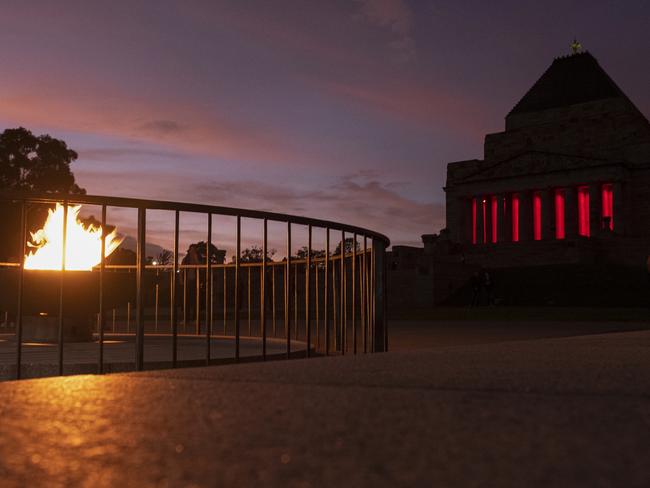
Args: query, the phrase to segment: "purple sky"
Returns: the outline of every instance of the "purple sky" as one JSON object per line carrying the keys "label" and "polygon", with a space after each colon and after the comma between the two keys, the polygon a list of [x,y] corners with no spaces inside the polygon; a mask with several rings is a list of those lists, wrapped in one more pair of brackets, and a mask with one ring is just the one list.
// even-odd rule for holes
{"label": "purple sky", "polygon": [[80,156],[73,169],[80,184],[92,194],[142,197],[264,209],[343,221],[383,232],[396,244],[418,244],[422,233],[437,232],[444,224],[444,186],[446,162],[482,156],[483,134],[502,130],[504,116],[557,56],[566,54],[575,35],[646,115],[650,114],[650,1],[409,1],[403,0],[115,1],[109,2],[0,0],[0,122],[3,128],[20,125],[64,139]]}

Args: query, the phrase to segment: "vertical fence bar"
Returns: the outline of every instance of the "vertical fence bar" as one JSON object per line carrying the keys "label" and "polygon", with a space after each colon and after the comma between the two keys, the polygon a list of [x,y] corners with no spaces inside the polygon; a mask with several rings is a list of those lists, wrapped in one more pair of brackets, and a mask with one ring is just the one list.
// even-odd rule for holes
{"label": "vertical fence bar", "polygon": [[210,310],[209,323],[210,333],[213,334],[214,316],[214,312],[215,308],[214,303],[214,297],[215,289],[214,280],[215,272],[213,266],[211,274],[210,283],[211,290],[210,293]]}
{"label": "vertical fence bar", "polygon": [[294,288],[293,286],[294,294],[294,339],[298,341],[298,268],[299,264],[296,262],[294,265]]}
{"label": "vertical fence bar", "polygon": [[370,247],[368,250],[368,318],[368,352],[374,352],[374,344],[372,340],[374,336],[373,329],[375,322],[373,313],[374,307],[374,277],[375,279],[374,270],[374,266],[372,265],[373,259],[372,242],[372,238],[370,238]]}
{"label": "vertical fence bar", "polygon": [[227,265],[224,260],[223,271],[223,335],[226,336],[227,334],[227,269]]}
{"label": "vertical fence bar", "polygon": [[[16,379],[21,379],[22,346],[23,304],[24,282],[24,275],[25,255],[27,220],[26,205],[25,201],[21,201],[20,214],[21,229],[20,233],[19,254],[20,263],[18,279],[18,291],[16,317]],[[8,315],[5,320],[8,327]]]}
{"label": "vertical fence bar", "polygon": [[195,333],[197,336],[200,335],[200,302],[201,304],[200,295],[200,276],[201,276],[199,263],[197,262],[194,267],[195,276],[196,280],[195,293]]}
{"label": "vertical fence bar", "polygon": [[67,236],[68,201],[64,201],[62,232],[62,256],[59,292],[59,306],[58,329],[58,374],[63,375],[63,345],[64,337],[64,290],[65,276],[66,258]]}
{"label": "vertical fence bar", "polygon": [[127,302],[127,332],[130,332],[130,328],[131,310],[131,301]]}
{"label": "vertical fence bar", "polygon": [[364,258],[366,270],[365,284],[366,288],[366,348],[367,352],[372,352],[372,346],[371,342],[372,334],[372,294],[373,294],[371,281],[372,269],[372,264],[370,256],[371,254],[372,238],[370,238],[370,243],[364,255]]}
{"label": "vertical fence bar", "polygon": [[320,280],[318,274],[318,269],[320,266],[317,259],[314,265],[314,271],[316,276],[314,276],[314,299],[316,303],[316,350],[320,351],[320,301]]}
{"label": "vertical fence bar", "polygon": [[171,291],[171,314],[172,336],[172,367],[176,368],[177,364],[178,336],[178,324],[177,301],[177,280],[179,260],[178,261],[179,243],[179,212],[178,209],[175,213],[174,238],[173,251],[174,256]]}
{"label": "vertical fence bar", "polygon": [[340,259],[341,257],[340,266],[340,298],[339,302],[340,308],[340,337],[341,353],[344,355],[346,351],[346,329],[345,331],[346,323],[345,298],[346,291],[345,288],[345,233],[342,229],[341,234]]}
{"label": "vertical fence bar", "polygon": [[386,312],[388,304],[388,292],[386,270],[386,245],[381,244],[382,248],[380,254],[380,258],[381,286],[381,324],[384,334],[384,345],[383,352],[388,352],[388,316]]}
{"label": "vertical fence bar", "polygon": [[357,289],[358,327],[358,331],[359,337],[357,342],[359,352],[363,351],[364,312],[364,298],[363,275],[363,257],[361,245],[359,245],[359,251],[356,260],[357,272],[355,278]]}
{"label": "vertical fence bar", "polygon": [[275,266],[272,265],[271,270],[272,268],[272,333],[274,338],[277,336],[276,331],[276,287]]}
{"label": "vertical fence bar", "polygon": [[311,223],[308,227],[308,245],[306,257],[305,272],[305,324],[306,346],[306,357],[310,358],[311,340],[311,326],[310,291],[311,269],[312,238],[312,226]]}
{"label": "vertical fence bar", "polygon": [[183,330],[186,334],[187,330],[187,318],[188,320],[187,313],[187,270],[184,266],[182,269],[183,273]]}
{"label": "vertical fence bar", "polygon": [[234,302],[235,314],[235,357],[236,361],[239,361],[240,353],[240,279],[240,267],[241,245],[241,218],[238,214],[237,218],[236,229],[236,245],[235,268],[235,298]]}
{"label": "vertical fence bar", "polygon": [[337,299],[338,295],[337,290],[337,282],[338,282],[336,274],[337,265],[335,261],[334,256],[332,256],[332,268],[331,272],[332,286],[332,331],[334,336],[333,339],[334,352],[338,351],[340,340],[338,332],[338,303]]}
{"label": "vertical fence bar", "polygon": [[112,332],[115,333],[116,329],[116,310],[114,307],[112,310]]}
{"label": "vertical fence bar", "polygon": [[368,337],[368,351],[372,352],[372,338],[373,316],[372,312],[373,308],[374,299],[373,282],[372,250],[372,237],[369,242],[367,261],[367,292],[368,302],[367,307]]}
{"label": "vertical fence bar", "polygon": [[325,350],[325,354],[329,356],[330,348],[330,343],[329,310],[329,273],[330,251],[330,230],[328,226],[326,229],[325,264],[324,273],[324,330]]}
{"label": "vertical fence bar", "polygon": [[248,337],[252,336],[251,315],[252,310],[251,303],[251,271],[252,267],[249,262],[247,274],[247,310],[248,332]]}
{"label": "vertical fence bar", "polygon": [[[155,289],[154,320],[154,332],[157,333],[158,331],[159,307],[159,284],[156,282]],[[158,281],[159,271],[157,268],[156,271],[156,281]]]}
{"label": "vertical fence bar", "polygon": [[368,352],[367,346],[368,336],[368,294],[367,251],[367,236],[364,235],[363,262],[362,268],[363,282],[362,286],[363,294],[363,320],[362,318],[363,326],[363,347],[364,353]]}
{"label": "vertical fence bar", "polygon": [[105,322],[104,299],[104,286],[105,264],[105,248],[106,226],[106,205],[102,205],[101,222],[101,244],[100,265],[99,288],[99,320],[98,341],[99,347],[98,370],[99,375],[103,373],[104,353],[104,328]]}
{"label": "vertical fence bar", "polygon": [[268,232],[267,233],[268,222],[266,218],[263,221],[263,237],[262,262],[260,286],[260,317],[262,341],[262,356],[264,361],[266,358],[267,341],[266,320],[266,284],[267,260]]}
{"label": "vertical fence bar", "polygon": [[211,258],[212,236],[212,214],[208,212],[208,233],[206,247],[206,279],[205,284],[206,290],[205,303],[206,311],[205,317],[206,325],[205,323],[206,331],[206,365],[210,365],[211,353],[211,326],[212,304],[211,300],[212,290],[212,267]]}
{"label": "vertical fence bar", "polygon": [[374,238],[370,238],[370,249],[368,258],[369,260],[369,314],[368,312],[369,341],[368,348],[371,353],[375,353],[374,346],[374,295],[375,291],[374,286],[374,254],[372,250],[373,246]]}
{"label": "vertical fence bar", "polygon": [[144,330],[145,326],[144,319],[145,314],[144,289],[144,277],[146,257],[145,243],[146,237],[146,209],[143,207],[138,207],[138,228],[137,251],[136,299],[136,369],[141,372],[144,368]]}
{"label": "vertical fence bar", "polygon": [[[173,269],[169,274],[169,294],[170,292],[169,299],[169,327],[170,335],[172,332],[172,317],[174,304],[173,300],[174,296],[174,291],[173,287],[174,283],[174,278]],[[173,268],[173,264],[172,267]]]}
{"label": "vertical fence bar", "polygon": [[378,287],[377,278],[377,264],[376,260],[377,252],[377,240],[373,238],[371,244],[372,248],[371,253],[371,294],[372,298],[371,317],[372,319],[371,324],[372,330],[371,334],[372,348],[372,352],[379,352],[377,337],[377,321],[378,317],[377,310]]}
{"label": "vertical fence bar", "polygon": [[282,267],[283,292],[283,301],[284,321],[283,319],[284,327],[284,338],[288,333],[288,324],[286,308],[287,306],[287,285],[288,287],[287,280],[287,271],[286,258],[285,263]]}
{"label": "vertical fence bar", "polygon": [[351,302],[351,320],[353,339],[353,354],[357,355],[357,338],[356,315],[356,293],[357,257],[356,247],[357,245],[357,234],[353,233],[352,255],[351,282],[352,292]]}
{"label": "vertical fence bar", "polygon": [[291,264],[291,222],[287,222],[287,250],[286,263],[285,276],[284,299],[285,325],[286,339],[286,349],[287,359],[291,359],[291,328],[290,317],[291,313],[290,306],[290,294],[291,282],[290,278]]}

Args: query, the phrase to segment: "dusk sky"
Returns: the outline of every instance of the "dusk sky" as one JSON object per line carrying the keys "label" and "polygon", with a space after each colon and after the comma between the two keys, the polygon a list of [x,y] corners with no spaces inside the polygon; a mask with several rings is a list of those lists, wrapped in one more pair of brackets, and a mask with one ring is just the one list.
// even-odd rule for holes
{"label": "dusk sky", "polygon": [[91,194],[138,197],[261,209],[343,221],[386,233],[394,244],[419,244],[421,234],[437,232],[444,224],[445,166],[450,161],[482,157],[483,135],[503,129],[505,115],[557,56],[568,54],[574,36],[584,45],[646,116],[650,115],[650,1],[408,1],[404,0],[276,1],[19,1],[0,0],[0,121],[3,128],[21,126],[65,140],[80,156],[72,168],[79,183]]}

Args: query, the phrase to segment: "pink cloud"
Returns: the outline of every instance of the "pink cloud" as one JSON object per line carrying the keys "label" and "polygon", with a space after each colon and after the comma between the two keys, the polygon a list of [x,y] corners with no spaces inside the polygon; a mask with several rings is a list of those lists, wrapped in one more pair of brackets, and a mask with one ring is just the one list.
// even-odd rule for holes
{"label": "pink cloud", "polygon": [[49,84],[47,92],[28,86],[16,85],[3,87],[4,95],[0,99],[0,112],[5,120],[10,120],[14,125],[38,126],[83,133],[102,135],[152,143],[175,150],[236,160],[250,160],[261,159],[286,164],[299,160],[293,142],[284,134],[266,125],[240,122],[198,108],[190,104],[131,95],[116,89],[108,93],[102,91],[102,87],[94,85],[91,79],[82,87]]}
{"label": "pink cloud", "polygon": [[[249,180],[211,180],[201,181],[187,178],[181,179],[171,174],[158,174],[153,178],[147,174],[130,173],[127,177],[110,173],[86,171],[79,174],[81,183],[85,185],[91,193],[108,193],[117,196],[135,196],[160,199],[160,195],[165,195],[163,199],[184,201],[240,208],[261,209],[269,211],[337,221],[366,228],[386,234],[394,244],[405,244],[418,245],[420,234],[436,232],[444,226],[444,205],[428,201],[419,201],[405,196],[396,190],[394,184],[379,182],[376,172],[351,174],[322,185],[317,189]],[[139,182],[148,180],[144,189]]]}

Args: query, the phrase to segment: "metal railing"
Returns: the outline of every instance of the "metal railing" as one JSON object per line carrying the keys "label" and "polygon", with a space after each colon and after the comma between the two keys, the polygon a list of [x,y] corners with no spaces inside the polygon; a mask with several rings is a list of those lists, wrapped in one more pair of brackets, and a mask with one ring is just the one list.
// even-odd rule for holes
{"label": "metal railing", "polygon": [[[267,359],[267,341],[282,338],[285,358],[335,354],[387,351],[385,251],[390,242],[387,237],[366,229],[334,222],[262,211],[185,203],[87,195],[29,195],[0,193],[0,203],[18,205],[21,220],[19,236],[20,262],[0,262],[0,267],[17,269],[15,316],[16,368],[15,377],[20,379],[22,365],[25,280],[25,260],[27,236],[27,211],[30,206],[62,204],[64,212],[62,263],[65,270],[67,212],[69,205],[80,204],[101,207],[101,262],[92,271],[98,276],[97,325],[94,335],[97,339],[97,373],[105,372],[105,334],[131,333],[135,335],[134,370],[143,370],[145,366],[145,336],[168,332],[171,343],[171,367],[179,366],[179,333],[188,335],[189,321],[194,319],[194,326],[189,335],[202,337],[205,342],[204,364],[215,364],[211,349],[216,337],[233,339],[232,361],[239,361],[245,287],[247,336],[258,338],[261,343],[261,359]],[[108,206],[137,210],[137,235],[136,264],[112,265],[106,262],[105,243]],[[173,262],[166,264],[148,264],[145,252],[147,211],[173,211],[174,219]],[[184,212],[207,216],[207,237],[204,263],[179,263],[179,217]],[[120,315],[114,306],[110,312],[111,327],[107,328],[109,309],[106,304],[107,277],[110,272],[135,275],[135,303],[128,302],[126,308],[126,332],[117,319]],[[235,240],[235,255],[231,263],[212,262],[213,216],[229,216],[236,219]],[[259,220],[262,224],[262,259],[258,262],[242,262],[242,218]],[[66,272],[58,271],[57,360],[58,375],[64,374],[64,332],[66,316]],[[268,222],[286,224],[286,256],[281,262],[268,259]],[[292,254],[292,226],[305,226],[307,231],[306,254],[299,259]],[[168,286],[169,305],[167,309],[168,328],[161,326],[160,290]],[[323,229],[325,236],[325,252],[314,256],[312,238],[315,229]],[[147,294],[152,291],[154,319],[147,332],[146,321]],[[146,277],[154,274],[156,278],[149,288]],[[330,252],[330,243],[338,245],[339,253]],[[135,308],[134,328],[130,325],[133,304]],[[11,312],[7,311],[4,319],[7,326]],[[351,236],[350,250],[346,249]]]}

